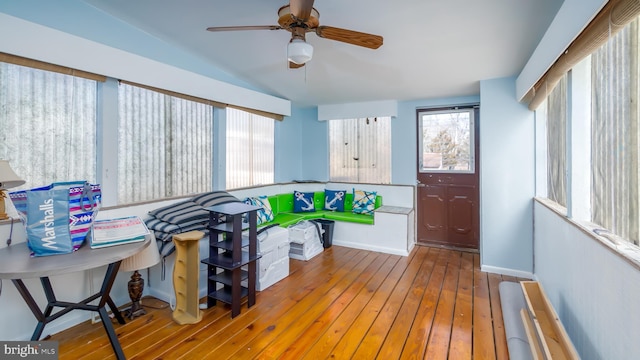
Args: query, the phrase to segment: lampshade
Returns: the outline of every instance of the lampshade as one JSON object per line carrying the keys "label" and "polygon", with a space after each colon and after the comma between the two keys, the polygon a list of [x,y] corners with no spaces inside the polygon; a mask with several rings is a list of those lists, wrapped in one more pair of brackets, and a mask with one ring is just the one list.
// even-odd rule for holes
{"label": "lampshade", "polygon": [[313,53],[313,46],[300,39],[293,39],[288,45],[287,50],[288,60],[294,63],[299,65],[304,64],[312,59]]}
{"label": "lampshade", "polygon": [[7,160],[0,160],[0,189],[6,189],[16,187],[24,184],[26,182],[19,178],[11,168]]}
{"label": "lampshade", "polygon": [[138,253],[130,257],[125,259],[121,262],[120,269],[122,271],[132,271],[144,269],[152,266],[156,264],[160,261],[160,257],[155,237],[151,235],[151,242],[145,249]]}

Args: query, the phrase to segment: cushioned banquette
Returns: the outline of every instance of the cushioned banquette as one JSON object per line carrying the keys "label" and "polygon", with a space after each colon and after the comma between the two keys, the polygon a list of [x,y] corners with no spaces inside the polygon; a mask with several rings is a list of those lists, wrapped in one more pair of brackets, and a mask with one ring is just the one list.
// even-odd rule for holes
{"label": "cushioned banquette", "polygon": [[[259,225],[260,227],[271,224],[278,224],[282,227],[286,227],[297,223],[302,220],[306,220],[322,218],[339,221],[343,221],[364,224],[374,224],[374,216],[366,214],[358,214],[352,212],[353,193],[345,193],[344,212],[324,210],[325,194],[322,190],[322,192],[314,192],[314,205],[315,211],[309,212],[294,212],[294,197],[293,193],[280,194],[267,196],[274,215],[274,220],[269,222],[265,222]],[[375,209],[379,208],[382,204],[382,197],[378,195],[375,201]]]}

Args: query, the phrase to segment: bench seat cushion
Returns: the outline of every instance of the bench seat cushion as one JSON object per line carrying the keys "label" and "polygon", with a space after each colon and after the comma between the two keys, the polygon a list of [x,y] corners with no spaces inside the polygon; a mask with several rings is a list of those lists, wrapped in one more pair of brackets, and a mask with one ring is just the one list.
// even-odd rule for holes
{"label": "bench seat cushion", "polygon": [[[345,194],[344,212],[324,210],[324,192],[315,192],[314,195],[315,212],[294,212],[294,198],[293,193],[287,193],[268,196],[269,202],[273,211],[274,217],[272,221],[262,223],[257,226],[261,227],[272,224],[278,224],[282,227],[287,227],[303,220],[309,220],[321,218],[332,220],[374,225],[374,216],[365,214],[358,214],[351,212],[352,206],[353,193],[349,193]],[[377,195],[375,203],[375,208],[382,206],[382,197]]]}
{"label": "bench seat cushion", "polygon": [[291,225],[295,224],[299,221],[304,219],[303,213],[279,213],[274,216],[274,220],[270,222],[266,223],[260,224],[260,226],[272,224],[277,223],[275,224],[280,224],[281,227],[287,227]]}
{"label": "bench seat cushion", "polygon": [[371,225],[374,224],[374,217],[370,215],[359,214],[355,214],[350,212],[333,212],[329,211],[324,214],[324,218],[332,220],[353,222],[356,223],[367,224]]}

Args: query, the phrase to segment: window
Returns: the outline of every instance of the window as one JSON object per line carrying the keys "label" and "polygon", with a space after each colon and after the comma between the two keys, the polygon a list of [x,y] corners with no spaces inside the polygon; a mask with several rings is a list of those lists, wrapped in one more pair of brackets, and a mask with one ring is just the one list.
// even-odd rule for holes
{"label": "window", "polygon": [[[637,104],[640,97],[640,51],[638,45],[640,37],[637,18],[614,36],[585,61],[586,70],[573,71],[571,81],[575,84],[590,84],[590,92],[583,93],[575,88],[571,90],[566,75],[548,97],[546,108],[537,110],[537,117],[547,117],[547,170],[548,198],[564,206],[576,206],[573,204],[587,204],[590,208],[584,220],[590,220],[595,226],[604,228],[619,238],[638,245],[640,238],[640,143],[640,109]],[[591,132],[586,135],[588,146],[584,145],[581,138],[572,138],[569,136],[581,136],[580,131],[567,134],[569,121],[575,124],[585,124],[580,119],[567,117],[577,112],[589,116]],[[585,167],[568,169],[567,154],[580,154],[586,149],[590,149],[590,160]],[[568,192],[567,183],[577,177],[590,177],[590,190]],[[580,107],[590,107],[589,111],[580,111]]]}
{"label": "window", "polygon": [[328,124],[329,132],[330,179],[332,181],[387,184],[391,182],[391,117],[375,117],[371,118],[345,119],[341,120],[330,120]]}
{"label": "window", "polygon": [[640,198],[638,172],[640,167],[639,152],[640,137],[638,119],[639,81],[638,20],[635,20],[592,55],[592,102],[592,181],[591,202],[593,222],[636,244],[639,240],[640,214],[639,208]]}
{"label": "window", "polygon": [[119,89],[118,192],[118,203],[122,204],[212,191],[213,111],[212,106],[127,84],[120,84]]}
{"label": "window", "polygon": [[228,107],[226,121],[226,188],[231,189],[266,184],[272,184],[274,180],[274,142],[275,120],[240,110]]}
{"label": "window", "polygon": [[548,178],[547,186],[548,192],[548,198],[563,206],[567,207],[566,166],[566,158],[567,150],[566,146],[567,110],[567,76],[565,75],[551,93],[547,99],[546,115],[547,121],[547,168]]}
{"label": "window", "polygon": [[419,152],[422,156],[419,172],[450,172],[471,173],[475,172],[474,155],[474,135],[473,131],[474,125],[473,109],[462,109],[460,110],[433,110],[423,111],[418,114],[419,122],[419,128],[422,132],[419,144]]}
{"label": "window", "polygon": [[22,188],[42,186],[57,181],[83,180],[96,181],[96,107],[97,81],[0,62],[0,130],[0,158],[9,160],[16,173],[26,181]]}

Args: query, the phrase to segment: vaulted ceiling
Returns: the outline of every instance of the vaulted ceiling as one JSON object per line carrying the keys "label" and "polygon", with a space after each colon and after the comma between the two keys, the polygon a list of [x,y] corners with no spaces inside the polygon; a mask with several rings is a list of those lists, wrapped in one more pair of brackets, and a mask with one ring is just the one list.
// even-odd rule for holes
{"label": "vaulted ceiling", "polygon": [[380,35],[384,38],[384,43],[377,51],[319,37],[312,33],[307,34],[306,40],[314,47],[313,59],[302,68],[288,69],[285,50],[292,34],[286,31],[253,30],[249,31],[212,32],[204,30],[210,26],[260,25],[277,25],[277,11],[287,0],[245,0],[239,1],[217,0],[82,0],[98,9],[210,63],[221,70],[267,93],[288,99],[298,106],[307,106],[391,99],[408,100],[473,95],[479,94],[479,80],[517,75],[525,64],[561,5],[563,0],[410,0],[392,1],[370,0],[319,0],[313,5],[318,11],[320,24]]}

